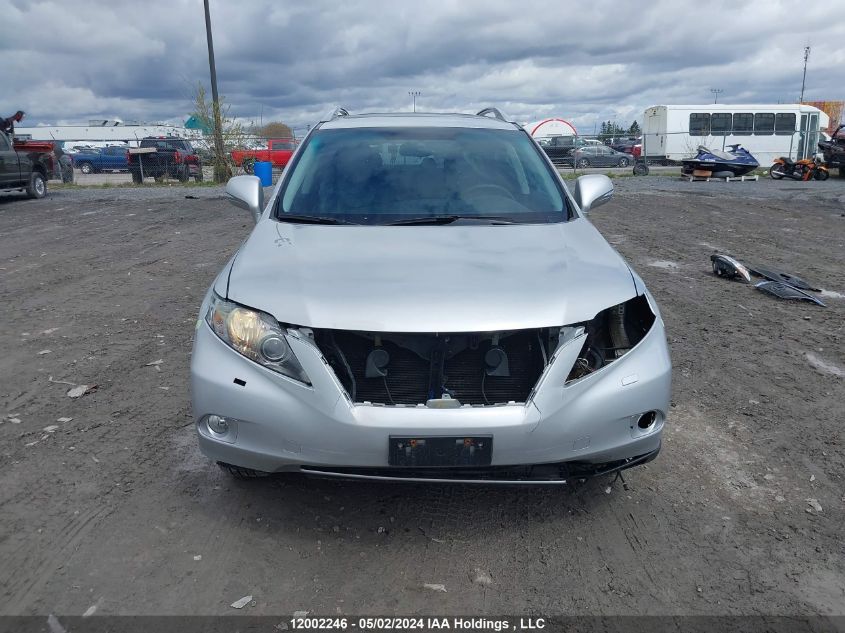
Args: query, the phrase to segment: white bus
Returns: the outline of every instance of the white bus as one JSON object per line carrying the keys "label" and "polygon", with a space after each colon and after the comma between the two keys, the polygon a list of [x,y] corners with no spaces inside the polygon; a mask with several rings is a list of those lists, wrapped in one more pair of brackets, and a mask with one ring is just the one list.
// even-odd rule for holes
{"label": "white bus", "polygon": [[754,155],[762,166],[769,166],[777,157],[786,156],[796,160],[817,154],[820,131],[829,125],[829,116],[815,107],[797,104],[751,105],[709,104],[705,105],[663,105],[650,107],[645,110],[643,120],[643,154],[651,161],[679,161],[696,153],[699,146],[722,150],[739,143]]}

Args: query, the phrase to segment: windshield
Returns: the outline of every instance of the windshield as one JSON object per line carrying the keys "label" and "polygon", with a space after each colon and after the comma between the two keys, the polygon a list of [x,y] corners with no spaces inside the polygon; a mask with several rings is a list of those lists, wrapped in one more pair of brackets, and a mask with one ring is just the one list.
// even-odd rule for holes
{"label": "windshield", "polygon": [[560,222],[569,219],[567,203],[557,179],[526,133],[516,130],[426,127],[422,128],[356,128],[314,131],[289,175],[275,214],[281,220],[286,215],[327,217],[362,224],[385,224],[406,219],[444,216],[500,218],[515,222],[537,223]]}

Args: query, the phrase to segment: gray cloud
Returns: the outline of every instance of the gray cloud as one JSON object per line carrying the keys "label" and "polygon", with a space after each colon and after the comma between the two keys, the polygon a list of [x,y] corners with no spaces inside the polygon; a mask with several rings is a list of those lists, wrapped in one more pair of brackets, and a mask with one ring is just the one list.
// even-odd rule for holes
{"label": "gray cloud", "polygon": [[[550,115],[567,117],[589,130],[597,120],[633,121],[649,105],[661,103],[708,103],[712,86],[722,88],[721,102],[795,101],[800,90],[803,45],[813,45],[805,99],[842,99],[845,77],[845,22],[833,18],[830,6],[767,1],[683,3],[667,0],[625,3],[608,0],[579,3],[498,0],[422,2],[395,1],[282,3],[269,0],[244,2],[211,0],[220,90],[240,118],[280,119],[298,127],[307,124],[338,102],[358,111],[409,109],[408,90],[421,90],[420,109],[466,112],[493,103],[523,122]],[[145,2],[77,0],[70,2],[0,0],[4,36],[0,39],[5,89],[0,96],[0,113],[26,109],[31,122],[80,122],[96,116],[182,121],[189,110],[191,86],[199,81],[208,84],[207,54],[201,0],[149,0]]]}

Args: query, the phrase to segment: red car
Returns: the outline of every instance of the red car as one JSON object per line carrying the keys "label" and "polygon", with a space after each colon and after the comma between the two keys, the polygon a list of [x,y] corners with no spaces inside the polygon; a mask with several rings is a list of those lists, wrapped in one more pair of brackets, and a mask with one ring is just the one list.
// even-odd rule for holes
{"label": "red car", "polygon": [[290,159],[296,146],[296,139],[288,138],[286,139],[269,139],[267,149],[253,150],[236,150],[232,151],[232,158],[234,163],[238,166],[242,166],[247,173],[252,173],[252,167],[254,163],[258,161],[271,162],[274,168],[284,168]]}

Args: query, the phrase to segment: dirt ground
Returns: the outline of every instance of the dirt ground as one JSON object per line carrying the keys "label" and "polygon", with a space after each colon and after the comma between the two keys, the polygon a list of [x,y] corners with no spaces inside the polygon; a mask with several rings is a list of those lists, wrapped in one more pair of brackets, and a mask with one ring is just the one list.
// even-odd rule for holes
{"label": "dirt ground", "polygon": [[[617,197],[590,217],[640,274],[662,306],[675,367],[673,401],[662,453],[654,463],[626,472],[626,485],[609,477],[572,489],[462,487],[303,480],[233,481],[198,452],[190,415],[188,368],[197,309],[207,285],[252,227],[246,213],[227,204],[220,189],[171,187],[53,191],[42,202],[0,196],[0,464],[0,614],[289,614],[299,610],[320,614],[845,614],[845,541],[843,427],[845,420],[845,183],[685,183],[667,177],[619,178]],[[802,275],[822,286],[828,308],[776,300],[747,285],[715,278],[708,257],[715,249]],[[96,385],[98,389],[75,400],[66,395],[73,385]],[[238,613],[228,605],[249,594],[254,601]]]}

